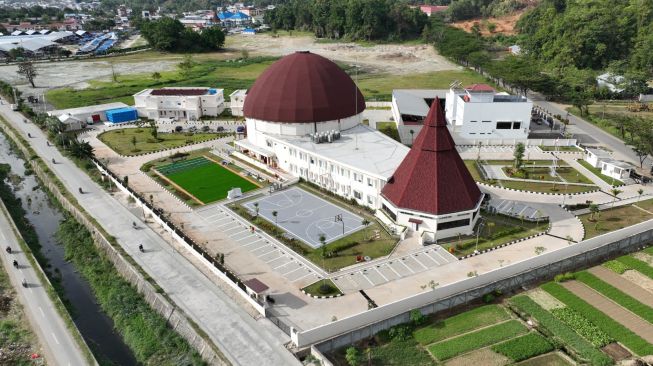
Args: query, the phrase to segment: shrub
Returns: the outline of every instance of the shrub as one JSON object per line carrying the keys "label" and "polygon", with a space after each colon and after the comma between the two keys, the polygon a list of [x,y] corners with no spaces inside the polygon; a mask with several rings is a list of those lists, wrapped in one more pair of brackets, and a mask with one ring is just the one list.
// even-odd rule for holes
{"label": "shrub", "polygon": [[412,336],[412,330],[410,326],[406,325],[400,325],[393,327],[389,330],[389,334],[390,338],[394,341],[404,341],[410,339]]}
{"label": "shrub", "polygon": [[567,282],[565,281],[573,280],[576,278],[575,274],[570,272],[566,272],[568,273],[560,274],[559,274],[554,277],[554,281],[558,283]]}
{"label": "shrub", "polygon": [[600,366],[612,365],[612,360],[606,355],[592,346],[592,344],[580,336],[572,329],[550,313],[541,307],[530,298],[524,295],[512,297],[509,301],[510,306],[516,309],[518,313],[525,314],[536,319],[538,323],[538,327],[542,328],[552,334],[554,339],[559,339],[565,346],[570,348],[576,352],[582,359],[588,361],[589,364]]}
{"label": "shrub", "polygon": [[495,298],[494,294],[490,293],[483,295],[483,302],[487,304],[492,303],[495,299]]}
{"label": "shrub", "polygon": [[553,345],[538,333],[532,332],[529,334],[509,340],[503,343],[493,346],[492,350],[509,358],[515,362],[527,359],[553,350]]}
{"label": "shrub", "polygon": [[469,351],[494,344],[527,332],[526,328],[518,320],[512,320],[507,322],[499,324],[457,337],[434,344],[427,348],[431,353],[441,361],[448,359]]}
{"label": "shrub", "polygon": [[590,321],[609,335],[627,347],[633,352],[639,355],[647,355],[653,353],[653,346],[632,331],[595,308],[568,290],[556,283],[549,282],[540,287],[561,301],[571,308],[581,313]]}
{"label": "shrub", "polygon": [[611,337],[595,325],[593,324],[579,313],[572,309],[566,307],[554,309],[551,312],[554,316],[562,321],[583,337],[589,341],[596,347],[602,347],[614,341]]}
{"label": "shrub", "polygon": [[415,309],[410,312],[410,318],[411,322],[415,325],[420,325],[425,322],[426,318],[422,313],[420,310]]}
{"label": "shrub", "polygon": [[613,271],[618,274],[622,274],[627,270],[633,269],[624,263],[617,260],[612,260],[607,262],[603,263],[603,266]]}

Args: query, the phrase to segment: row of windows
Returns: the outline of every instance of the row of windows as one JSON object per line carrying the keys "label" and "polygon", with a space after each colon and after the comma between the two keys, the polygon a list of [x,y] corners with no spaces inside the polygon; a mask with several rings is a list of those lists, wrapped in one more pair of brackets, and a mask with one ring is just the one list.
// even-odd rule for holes
{"label": "row of windows", "polygon": [[[304,161],[308,161],[312,164],[317,164],[319,168],[328,169],[330,173],[334,174],[338,174],[343,177],[347,178],[351,177],[349,170],[329,163],[327,161],[316,159],[308,154],[301,152],[297,155],[297,150],[291,148],[289,151],[290,156],[298,157],[296,156],[299,155],[299,160]],[[364,175],[356,172],[352,172],[353,180],[360,183],[364,183]],[[369,187],[376,187],[376,180],[368,177],[366,182]],[[266,142],[268,147],[272,147],[272,142],[268,140]]]}

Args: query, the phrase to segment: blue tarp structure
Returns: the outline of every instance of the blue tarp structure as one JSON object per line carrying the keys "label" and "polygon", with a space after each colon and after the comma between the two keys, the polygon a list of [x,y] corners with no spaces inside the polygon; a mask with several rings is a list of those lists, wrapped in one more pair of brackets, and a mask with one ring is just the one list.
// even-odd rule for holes
{"label": "blue tarp structure", "polygon": [[106,112],[107,120],[112,123],[121,123],[134,121],[138,119],[138,114],[136,109],[132,107],[127,107],[123,108],[120,108],[108,110]]}

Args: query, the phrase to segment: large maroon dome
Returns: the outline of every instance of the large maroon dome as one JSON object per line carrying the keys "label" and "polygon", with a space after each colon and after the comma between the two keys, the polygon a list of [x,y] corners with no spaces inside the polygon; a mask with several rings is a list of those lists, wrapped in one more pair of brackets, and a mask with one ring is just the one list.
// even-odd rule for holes
{"label": "large maroon dome", "polygon": [[298,52],[284,57],[273,64],[261,74],[247,94],[243,109],[245,117],[266,121],[296,123],[321,122],[348,118],[361,112],[366,108],[363,95],[349,76],[333,62],[321,56],[307,52]]}

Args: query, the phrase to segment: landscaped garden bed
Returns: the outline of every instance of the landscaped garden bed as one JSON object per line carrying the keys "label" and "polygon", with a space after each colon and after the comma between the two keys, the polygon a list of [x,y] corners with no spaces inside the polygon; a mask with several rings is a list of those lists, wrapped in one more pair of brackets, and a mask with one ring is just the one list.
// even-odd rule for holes
{"label": "landscaped garden bed", "polygon": [[585,231],[585,239],[591,238],[600,235],[653,219],[653,215],[631,205],[620,206],[595,213],[590,213],[577,216],[584,225]]}
{"label": "landscaped garden bed", "polygon": [[101,133],[98,138],[117,153],[121,155],[133,155],[165,150],[180,147],[231,135],[228,133],[193,133],[189,132],[185,133],[164,133],[160,132],[153,136],[150,127],[143,127],[141,128],[125,128],[112,130]]}
{"label": "landscaped garden bed", "polygon": [[301,289],[306,293],[312,296],[317,297],[330,297],[339,296],[343,294],[334,283],[329,278],[324,280],[320,280]]}

